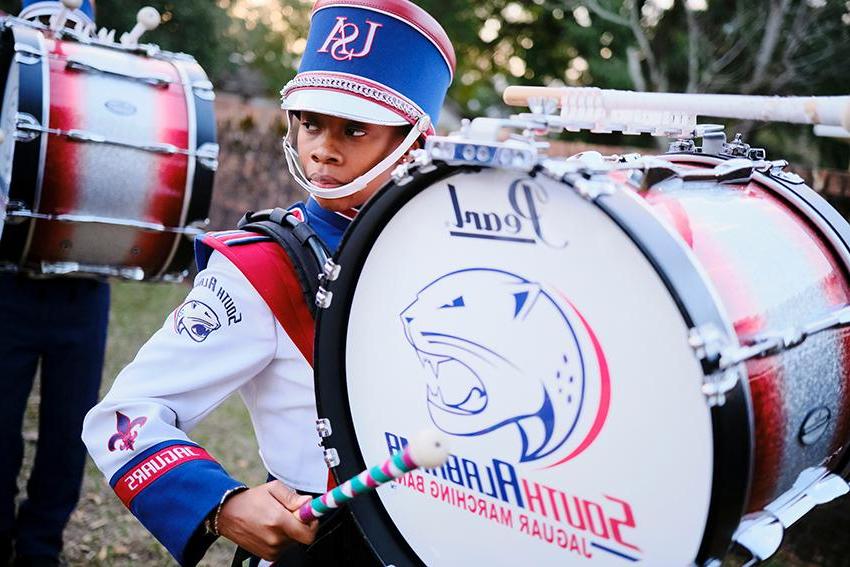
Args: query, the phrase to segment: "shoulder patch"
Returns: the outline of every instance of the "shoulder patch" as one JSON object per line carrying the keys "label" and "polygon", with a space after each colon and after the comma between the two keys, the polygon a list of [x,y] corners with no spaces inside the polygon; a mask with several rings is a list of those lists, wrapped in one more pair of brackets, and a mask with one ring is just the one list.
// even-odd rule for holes
{"label": "shoulder patch", "polygon": [[177,334],[187,334],[194,342],[203,342],[213,332],[219,329],[221,325],[219,318],[213,309],[204,303],[193,299],[190,299],[183,303],[174,313],[174,329]]}

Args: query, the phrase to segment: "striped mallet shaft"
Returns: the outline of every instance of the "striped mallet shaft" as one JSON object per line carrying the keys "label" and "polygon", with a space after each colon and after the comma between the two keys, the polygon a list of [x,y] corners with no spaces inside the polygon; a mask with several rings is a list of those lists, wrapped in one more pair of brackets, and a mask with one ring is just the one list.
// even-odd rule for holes
{"label": "striped mallet shaft", "polygon": [[363,494],[370,492],[385,483],[399,478],[408,472],[420,467],[431,468],[443,465],[449,457],[447,444],[442,435],[432,430],[425,430],[410,441],[403,450],[394,454],[381,465],[372,467],[300,507],[297,514],[301,521],[307,523],[321,516]]}

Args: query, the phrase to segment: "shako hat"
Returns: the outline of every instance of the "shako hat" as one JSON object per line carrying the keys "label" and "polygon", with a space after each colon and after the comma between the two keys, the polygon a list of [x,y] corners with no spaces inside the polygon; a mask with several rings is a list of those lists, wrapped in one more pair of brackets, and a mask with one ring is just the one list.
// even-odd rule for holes
{"label": "shako hat", "polygon": [[312,194],[329,199],[345,197],[361,190],[400,159],[420,137],[433,133],[445,96],[454,74],[456,59],[451,42],[440,24],[422,8],[407,0],[318,0],[313,6],[309,35],[298,73],[281,91],[282,108],[289,112],[309,111],[372,124],[395,126],[412,125],[410,131],[398,147],[367,172],[345,185],[334,188],[317,187],[307,178],[300,163],[295,145],[297,124],[292,121],[284,145],[287,163],[295,181]]}
{"label": "shako hat", "polygon": [[313,7],[309,36],[298,73],[282,90],[282,107],[287,110],[306,110],[375,124],[388,125],[416,124],[423,115],[429,115],[431,124],[437,123],[444,97],[453,77],[456,61],[452,44],[440,24],[422,8],[406,0],[318,0]]}

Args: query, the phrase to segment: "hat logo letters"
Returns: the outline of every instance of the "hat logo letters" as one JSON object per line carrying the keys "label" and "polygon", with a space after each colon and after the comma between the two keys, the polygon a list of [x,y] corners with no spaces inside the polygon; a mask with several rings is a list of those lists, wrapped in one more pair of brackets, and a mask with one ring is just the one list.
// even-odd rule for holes
{"label": "hat logo letters", "polygon": [[328,36],[318,53],[330,53],[333,58],[338,61],[349,61],[356,57],[366,57],[371,51],[376,31],[383,25],[367,20],[369,27],[364,47],[359,52],[355,53],[353,49],[349,48],[349,44],[357,40],[360,35],[360,29],[358,25],[347,21],[347,17],[341,16],[336,18],[336,24]]}

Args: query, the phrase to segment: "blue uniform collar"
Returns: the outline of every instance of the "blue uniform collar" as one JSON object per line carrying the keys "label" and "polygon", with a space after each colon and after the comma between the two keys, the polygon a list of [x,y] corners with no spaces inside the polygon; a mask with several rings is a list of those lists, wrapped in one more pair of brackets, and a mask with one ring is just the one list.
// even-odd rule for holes
{"label": "blue uniform collar", "polygon": [[306,201],[305,208],[308,223],[325,243],[332,252],[336,252],[343,234],[350,224],[356,211],[352,210],[341,213],[329,211],[321,207],[317,201],[311,197]]}

